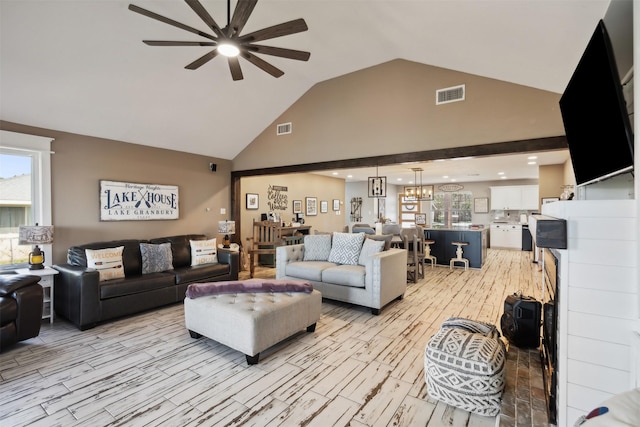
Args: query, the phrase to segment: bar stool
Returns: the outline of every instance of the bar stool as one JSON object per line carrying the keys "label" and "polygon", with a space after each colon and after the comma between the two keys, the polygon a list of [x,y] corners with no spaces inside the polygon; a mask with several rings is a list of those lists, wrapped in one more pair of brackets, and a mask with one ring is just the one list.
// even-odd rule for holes
{"label": "bar stool", "polygon": [[468,245],[468,242],[457,241],[453,241],[452,244],[457,246],[456,254],[456,258],[451,258],[450,263],[450,270],[455,264],[455,262],[460,262],[464,263],[464,267],[467,271],[469,267],[469,263],[468,259],[464,258],[463,257],[463,251],[462,247]]}
{"label": "bar stool", "polygon": [[432,269],[437,261],[437,259],[435,256],[431,255],[430,249],[430,245],[435,243],[435,240],[427,239],[424,242],[424,261],[430,260],[431,264]]}

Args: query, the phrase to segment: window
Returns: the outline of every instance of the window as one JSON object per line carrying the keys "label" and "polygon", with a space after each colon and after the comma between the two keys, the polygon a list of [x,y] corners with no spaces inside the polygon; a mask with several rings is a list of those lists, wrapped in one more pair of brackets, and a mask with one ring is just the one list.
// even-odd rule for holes
{"label": "window", "polygon": [[472,224],[472,218],[473,198],[471,192],[441,192],[435,194],[432,205],[433,213],[433,225],[438,226],[447,227],[466,226]]}
{"label": "window", "polygon": [[[32,225],[36,223],[44,225],[51,225],[50,143],[53,139],[5,131],[0,131],[0,267],[10,265],[18,265],[28,262],[28,257],[31,247],[18,245],[18,229],[20,225]],[[45,259],[51,260],[51,245],[44,245]]]}

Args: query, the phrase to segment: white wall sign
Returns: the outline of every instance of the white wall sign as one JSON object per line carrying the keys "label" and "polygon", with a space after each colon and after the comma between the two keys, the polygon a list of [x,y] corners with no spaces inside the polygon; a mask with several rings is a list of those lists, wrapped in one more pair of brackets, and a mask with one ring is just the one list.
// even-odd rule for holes
{"label": "white wall sign", "polygon": [[100,180],[100,221],[136,220],[163,220],[179,218],[179,207],[178,186],[132,183]]}

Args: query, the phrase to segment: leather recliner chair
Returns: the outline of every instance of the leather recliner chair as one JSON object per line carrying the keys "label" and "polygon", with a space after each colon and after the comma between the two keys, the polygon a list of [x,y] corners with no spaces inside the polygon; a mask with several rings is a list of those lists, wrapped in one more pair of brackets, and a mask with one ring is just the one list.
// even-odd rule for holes
{"label": "leather recliner chair", "polygon": [[40,276],[17,274],[13,272],[4,273],[0,274],[0,353],[10,346],[18,342],[38,336],[42,321],[43,299],[43,289],[39,284]]}

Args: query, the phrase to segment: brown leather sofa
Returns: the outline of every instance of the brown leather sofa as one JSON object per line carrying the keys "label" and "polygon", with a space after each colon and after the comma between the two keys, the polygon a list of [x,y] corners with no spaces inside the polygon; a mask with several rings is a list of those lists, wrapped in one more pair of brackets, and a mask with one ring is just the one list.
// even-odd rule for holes
{"label": "brown leather sofa", "polygon": [[0,353],[17,342],[37,337],[41,327],[43,304],[43,289],[38,283],[41,277],[34,275],[15,274],[17,273],[10,271],[0,273]]}
{"label": "brown leather sofa", "polygon": [[[122,240],[91,243],[68,248],[67,263],[53,266],[60,273],[55,276],[55,288],[54,307],[56,314],[70,321],[81,330],[93,328],[100,322],[179,302],[184,300],[187,286],[192,283],[237,280],[239,269],[239,253],[218,248],[218,263],[191,266],[191,255],[190,240],[205,240],[206,236],[197,234],[165,237],[146,240]],[[99,282],[98,270],[87,268],[86,249],[99,249],[110,248],[124,246],[122,254],[125,278]],[[142,257],[139,243],[161,244],[167,242],[171,243],[173,269],[166,271],[142,274]]]}

